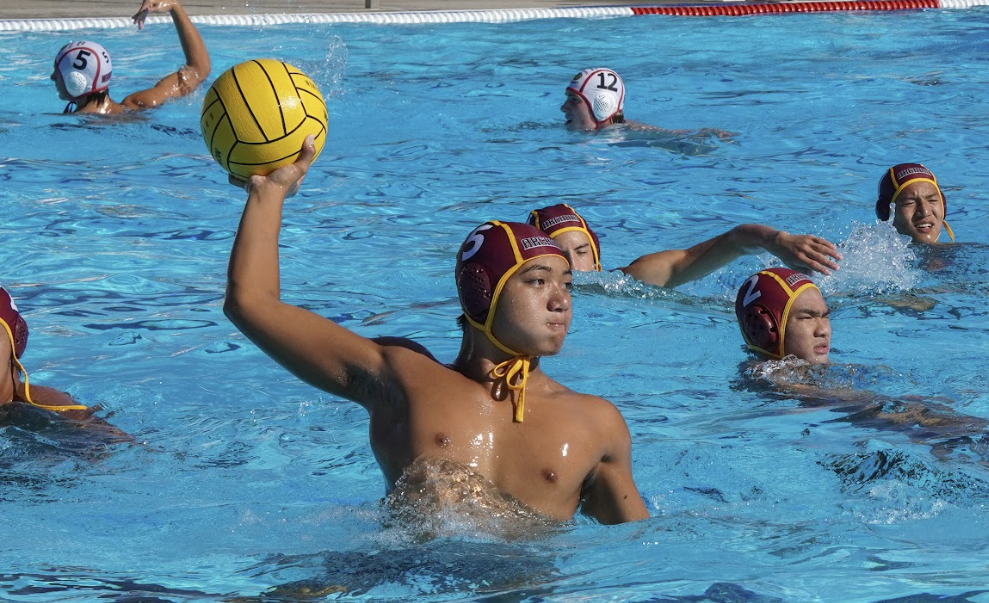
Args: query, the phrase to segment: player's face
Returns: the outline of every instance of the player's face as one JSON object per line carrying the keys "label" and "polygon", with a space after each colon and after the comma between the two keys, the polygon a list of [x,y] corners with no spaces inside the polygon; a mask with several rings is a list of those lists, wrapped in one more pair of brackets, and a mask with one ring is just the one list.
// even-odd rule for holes
{"label": "player's face", "polygon": [[565,115],[567,128],[573,130],[593,130],[597,128],[596,122],[586,102],[578,95],[574,92],[568,89],[566,93],[566,100],[560,108]]}
{"label": "player's face", "polygon": [[812,364],[828,363],[831,337],[829,310],[819,290],[815,288],[809,288],[801,292],[791,306],[786,322],[783,351],[787,355],[793,355]]}
{"label": "player's face", "polygon": [[570,268],[566,260],[557,256],[546,256],[531,260],[522,265],[506,282],[499,299],[491,331],[503,345],[517,352],[536,356],[551,355],[559,353],[570,324],[572,315],[570,290],[572,277]]}
{"label": "player's face", "polygon": [[590,238],[585,233],[577,231],[569,231],[557,235],[554,240],[568,258],[573,271],[595,271],[596,267],[593,249]]}
{"label": "player's face", "polygon": [[919,181],[907,185],[898,196],[894,205],[893,225],[900,234],[909,235],[916,243],[934,243],[940,234],[943,226],[944,208],[943,202],[937,189],[931,182]]}
{"label": "player's face", "polygon": [[0,366],[6,366],[11,363],[13,355],[13,351],[8,337],[0,325]]}
{"label": "player's face", "polygon": [[54,82],[60,99],[71,102],[72,98],[68,93],[65,87],[63,79],[60,73],[57,69],[53,69],[50,79]]}
{"label": "player's face", "polygon": [[[0,327],[0,390],[7,391],[11,391],[11,384],[14,379],[13,356],[13,351],[8,336],[3,331],[2,327]],[[0,400],[1,403],[7,400]]]}

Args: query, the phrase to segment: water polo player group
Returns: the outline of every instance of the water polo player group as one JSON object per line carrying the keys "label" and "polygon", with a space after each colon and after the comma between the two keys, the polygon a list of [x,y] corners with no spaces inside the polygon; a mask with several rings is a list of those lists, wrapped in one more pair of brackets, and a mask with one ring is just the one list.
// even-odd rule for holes
{"label": "water polo player group", "polygon": [[[528,512],[555,521],[568,521],[579,511],[607,524],[646,519],[650,514],[633,480],[630,432],[618,408],[603,398],[572,391],[543,372],[540,358],[560,353],[571,324],[573,271],[603,271],[607,257],[593,228],[576,209],[563,203],[531,210],[527,224],[499,215],[484,216],[450,256],[461,312],[462,339],[459,354],[450,364],[441,364],[418,343],[400,338],[366,338],[318,314],[281,300],[279,238],[285,198],[296,193],[318,152],[313,134],[277,169],[232,175],[231,182],[244,188],[248,196],[230,255],[224,311],[234,325],[268,355],[301,380],[332,395],[359,403],[368,412],[370,445],[390,491],[397,487],[420,496],[476,509],[476,499],[516,503],[519,518]],[[763,360],[793,357],[810,364],[828,363],[831,341],[828,309],[821,292],[806,273],[831,274],[842,258],[834,244],[814,235],[795,235],[761,224],[743,224],[686,249],[659,250],[616,270],[652,286],[674,287],[706,275],[744,255],[767,251],[790,267],[765,269],[740,284],[735,307],[742,339]],[[57,52],[52,78],[68,112],[110,114],[150,108],[192,92],[210,75],[210,61],[202,39],[177,0],[145,0],[134,20],[140,25],[148,13],[171,14],[187,63],[149,90],[133,93],[118,103],[109,98],[112,63],[107,49],[93,42],[71,42]],[[918,243],[935,243],[944,228],[945,199],[932,173],[918,163],[894,166],[882,178],[875,214]],[[595,68],[580,70],[565,88],[565,127],[590,133],[614,128],[656,129],[625,120],[626,84],[613,69]],[[26,324],[9,295],[0,288],[0,322],[7,332],[0,354],[8,353],[10,370],[0,386],[4,398],[61,414],[88,410],[57,391],[30,384],[21,360],[26,341]],[[491,488],[470,488],[451,496],[432,496],[428,488],[456,488],[479,481]],[[454,472],[472,477],[469,481],[434,481],[427,477]]]}

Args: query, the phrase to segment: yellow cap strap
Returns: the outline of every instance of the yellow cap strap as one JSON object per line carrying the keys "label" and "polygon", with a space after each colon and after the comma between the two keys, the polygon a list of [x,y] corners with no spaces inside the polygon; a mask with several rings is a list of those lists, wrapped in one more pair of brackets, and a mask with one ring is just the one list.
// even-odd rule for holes
{"label": "yellow cap strap", "polygon": [[948,224],[947,221],[942,221],[944,229],[947,231],[952,243],[956,240],[955,239],[953,232],[951,228]]}
{"label": "yellow cap strap", "polygon": [[25,399],[28,403],[37,407],[55,412],[70,410],[85,410],[89,407],[82,405],[47,405],[35,402],[31,399],[30,390],[29,376],[26,370],[20,362],[14,351],[15,347],[13,335],[10,326],[0,318],[0,324],[7,333],[10,343],[12,360],[17,369],[24,379],[24,395]]}
{"label": "yellow cap strap", "polygon": [[490,374],[497,379],[503,379],[508,388],[514,392],[513,400],[514,422],[522,423],[524,416],[525,388],[529,372],[531,357],[527,356],[516,356],[496,365]]}
{"label": "yellow cap strap", "polygon": [[31,399],[30,390],[29,377],[27,372],[19,361],[16,356],[12,356],[14,363],[24,378],[24,396],[27,402],[34,406],[50,411],[57,412],[71,410],[88,410],[87,406],[78,404],[68,405],[48,405],[35,402]]}

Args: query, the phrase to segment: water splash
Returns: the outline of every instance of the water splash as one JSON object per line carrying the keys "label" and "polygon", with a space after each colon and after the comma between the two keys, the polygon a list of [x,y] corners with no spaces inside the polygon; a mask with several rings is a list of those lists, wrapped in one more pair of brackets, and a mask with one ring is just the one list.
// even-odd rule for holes
{"label": "water splash", "polygon": [[574,272],[573,277],[573,284],[580,290],[602,293],[611,297],[643,299],[667,299],[679,301],[685,301],[690,297],[671,288],[660,287],[647,284],[617,270],[605,272]]}
{"label": "water splash", "polygon": [[909,239],[897,233],[889,223],[878,222],[872,225],[853,223],[851,233],[838,247],[843,256],[840,269],[830,276],[816,278],[817,285],[828,295],[836,293],[863,295],[880,295],[905,291],[915,288],[921,283],[923,273],[918,266],[918,257],[909,243]]}
{"label": "water splash", "polygon": [[437,538],[454,536],[473,538],[488,536],[507,540],[530,539],[541,534],[546,535],[562,524],[544,516],[500,490],[490,481],[469,467],[441,458],[425,458],[416,461],[406,469],[386,501],[396,528],[415,541],[425,541]]}
{"label": "water splash", "polygon": [[836,363],[813,365],[792,355],[779,360],[771,360],[755,363],[748,367],[744,374],[747,379],[783,386],[802,385],[829,391],[850,390],[862,390],[866,388],[879,388],[890,382],[903,382],[906,376],[882,365],[840,364]]}
{"label": "water splash", "polygon": [[297,60],[298,67],[308,74],[318,87],[325,100],[337,97],[344,94],[343,80],[345,76],[349,57],[348,47],[343,39],[337,35],[331,35],[327,40],[327,52],[325,58],[309,60]]}

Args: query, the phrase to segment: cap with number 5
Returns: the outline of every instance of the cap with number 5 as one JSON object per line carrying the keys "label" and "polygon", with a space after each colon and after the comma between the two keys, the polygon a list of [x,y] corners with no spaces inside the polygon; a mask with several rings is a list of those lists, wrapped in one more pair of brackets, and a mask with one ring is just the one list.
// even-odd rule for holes
{"label": "cap with number 5", "polygon": [[74,99],[107,89],[111,78],[112,65],[109,53],[98,43],[87,41],[69,42],[59,50],[55,60],[55,68],[60,75],[64,84],[66,92]]}
{"label": "cap with number 5", "polygon": [[556,243],[541,230],[527,224],[511,222],[490,221],[474,229],[461,246],[457,256],[456,279],[460,302],[465,314],[478,328],[485,329],[490,326],[500,293],[506,281],[527,261],[547,255],[565,256]]}

